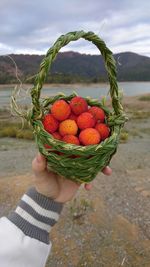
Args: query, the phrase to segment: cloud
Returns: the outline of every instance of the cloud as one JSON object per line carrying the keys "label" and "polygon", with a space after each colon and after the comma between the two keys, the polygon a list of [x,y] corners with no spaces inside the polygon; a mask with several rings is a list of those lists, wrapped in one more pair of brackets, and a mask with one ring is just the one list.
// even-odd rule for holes
{"label": "cloud", "polygon": [[[1,13],[0,20],[0,54],[11,53],[36,53],[43,54],[54,42],[60,35],[72,31],[78,30],[93,31],[103,38],[113,52],[130,51],[150,56],[149,41],[150,43],[150,19],[149,14],[150,6],[150,2],[146,0],[141,1],[137,0],[114,0],[101,1],[97,0],[90,1],[92,0],[57,0],[53,1],[45,0],[27,1],[13,0],[0,0],[0,6]],[[71,50],[78,51],[82,53],[88,53],[97,54],[98,52],[96,48],[91,44],[81,40],[70,44],[62,49],[62,51]]]}

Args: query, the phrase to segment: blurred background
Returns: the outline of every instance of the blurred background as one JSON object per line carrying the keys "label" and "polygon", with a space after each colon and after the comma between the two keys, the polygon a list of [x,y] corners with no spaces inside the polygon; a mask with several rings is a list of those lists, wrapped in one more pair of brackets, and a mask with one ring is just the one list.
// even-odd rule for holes
{"label": "blurred background", "polygon": [[[93,189],[88,193],[81,187],[76,197],[64,207],[60,220],[51,233],[51,237],[53,244],[52,251],[46,266],[79,267],[83,266],[94,267],[115,267],[119,266],[130,267],[150,267],[150,261],[150,137],[150,15],[150,1],[115,1],[107,0],[103,2],[96,0],[92,1],[64,1],[21,1],[17,0],[7,1],[0,0],[0,29],[1,33],[0,46],[0,175],[0,216],[7,215],[10,210],[14,208],[21,196],[32,183],[32,175],[31,162],[37,152],[32,130],[27,123],[22,123],[21,119],[13,115],[10,108],[10,99],[16,84],[20,90],[17,99],[18,105],[26,110],[31,106],[30,91],[33,85],[34,79],[44,55],[60,35],[75,30],[93,31],[101,37],[112,51],[116,61],[118,85],[123,95],[122,103],[129,119],[122,131],[118,150],[111,162],[113,173],[109,178],[100,173],[93,182]],[[95,46],[87,41],[79,40],[68,45],[61,50],[51,68],[45,84],[41,93],[41,99],[62,92],[68,95],[75,91],[80,95],[101,99],[106,95],[106,105],[110,106],[109,85],[102,58]]]}

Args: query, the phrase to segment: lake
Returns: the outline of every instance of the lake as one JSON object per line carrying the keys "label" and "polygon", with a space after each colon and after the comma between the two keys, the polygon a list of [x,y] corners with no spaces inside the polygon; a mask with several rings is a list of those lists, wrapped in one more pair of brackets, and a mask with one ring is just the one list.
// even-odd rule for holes
{"label": "lake", "polygon": [[[103,96],[107,96],[109,88],[109,84],[103,83],[101,84],[91,84],[83,85],[79,84],[67,85],[45,85],[42,90],[41,96],[44,97],[54,95],[58,93],[58,92],[62,92],[66,94],[66,95],[70,95],[73,91],[75,91],[81,96],[89,96],[93,98],[98,98]],[[148,93],[150,93],[150,82],[120,82],[119,84],[118,82],[119,88],[119,89],[123,90],[124,94],[124,95],[131,96],[143,94]],[[1,84],[0,89],[0,108],[6,107],[9,106],[10,98],[11,97],[14,86],[10,85],[11,86],[4,86],[4,88]],[[30,86],[25,86],[26,90],[22,90],[20,96],[21,103],[26,104],[32,103],[31,102],[30,94],[28,89],[27,88],[31,89],[29,88],[32,86],[28,85]],[[28,95],[27,93],[28,90]]]}

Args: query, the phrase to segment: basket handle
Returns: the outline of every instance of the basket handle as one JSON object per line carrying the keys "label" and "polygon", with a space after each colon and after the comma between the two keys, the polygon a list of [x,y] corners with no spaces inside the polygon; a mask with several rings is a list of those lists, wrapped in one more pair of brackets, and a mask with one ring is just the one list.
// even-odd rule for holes
{"label": "basket handle", "polygon": [[74,32],[70,32],[64,35],[61,35],[50,49],[48,50],[46,55],[40,65],[40,69],[36,77],[34,86],[31,91],[31,94],[33,106],[33,113],[37,120],[37,118],[41,118],[41,111],[39,99],[40,97],[40,92],[47,75],[52,63],[57,55],[60,49],[69,43],[69,42],[78,40],[78,39],[82,38],[91,42],[96,45],[96,46],[102,54],[107,72],[110,85],[110,95],[112,99],[112,104],[114,111],[115,115],[120,115],[123,113],[123,109],[121,104],[120,101],[117,82],[116,73],[116,64],[113,56],[112,53],[107,47],[104,41],[95,34],[93,32],[75,31]]}

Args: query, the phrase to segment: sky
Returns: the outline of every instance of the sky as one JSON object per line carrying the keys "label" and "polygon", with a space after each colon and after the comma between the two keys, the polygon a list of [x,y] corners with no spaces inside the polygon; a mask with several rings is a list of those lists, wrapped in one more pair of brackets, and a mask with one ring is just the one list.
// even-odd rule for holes
{"label": "sky", "polygon": [[[150,0],[90,0],[45,0],[0,0],[0,55],[16,53],[19,54],[45,54],[46,52],[53,44],[60,35],[68,32],[77,30],[92,31],[100,36],[106,43],[113,53],[129,51],[150,57]],[[96,47],[88,41],[82,40],[77,40],[79,41],[73,42],[61,49],[61,52],[70,50],[88,54],[97,54],[99,53]]]}

